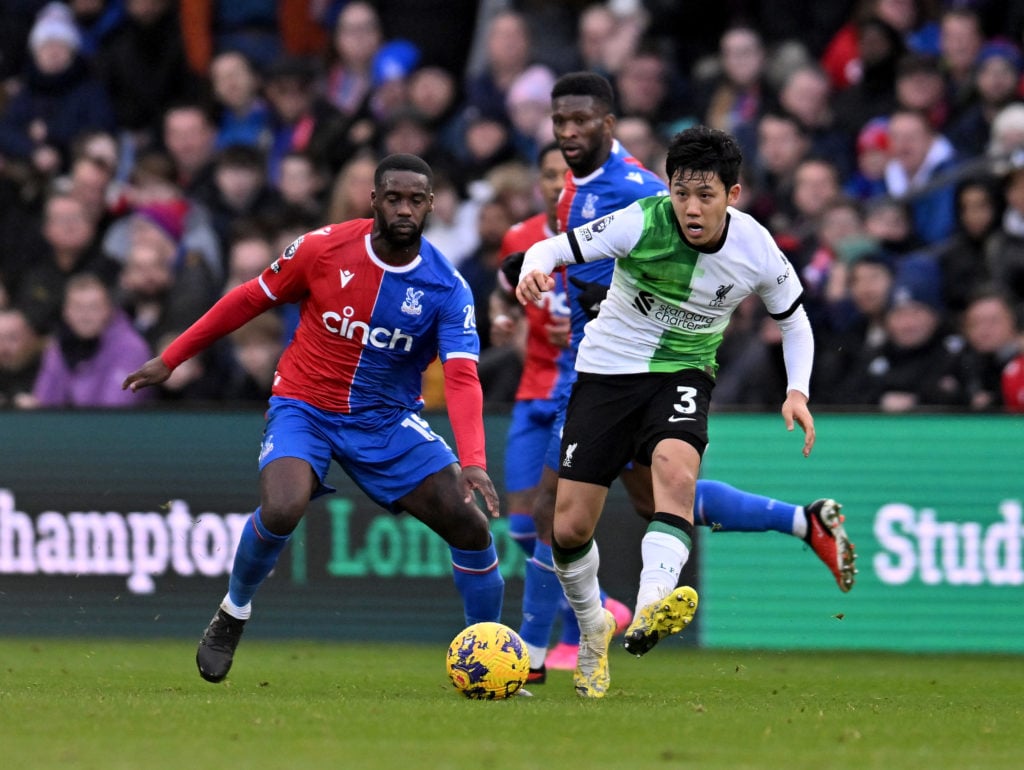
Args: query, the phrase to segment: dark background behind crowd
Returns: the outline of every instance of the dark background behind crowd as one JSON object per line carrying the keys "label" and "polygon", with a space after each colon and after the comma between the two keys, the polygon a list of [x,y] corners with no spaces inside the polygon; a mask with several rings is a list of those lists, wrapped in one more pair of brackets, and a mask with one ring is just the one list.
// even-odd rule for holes
{"label": "dark background behind crowd", "polygon": [[[648,167],[664,175],[664,148],[674,132],[699,122],[734,133],[745,152],[742,207],[768,226],[802,278],[818,345],[812,396],[819,409],[1024,411],[1024,0],[742,0],[684,5],[672,0],[609,0],[603,3],[482,0],[1,0],[0,31],[0,406],[14,408],[265,401],[276,361],[297,320],[294,307],[261,316],[179,370],[150,396],[121,392],[121,380],[202,314],[223,292],[261,272],[296,236],[325,223],[368,216],[373,168],[386,153],[413,152],[435,169],[435,209],[426,234],[464,274],[477,297],[488,403],[509,403],[519,376],[521,334],[491,346],[486,312],[505,230],[543,208],[536,186],[536,151],[551,139],[550,88],[560,74],[581,68],[602,72],[616,88],[619,141]],[[775,409],[783,396],[784,374],[778,330],[756,300],[737,313],[721,351],[716,406]],[[430,372],[423,390],[429,406],[441,406]]]}

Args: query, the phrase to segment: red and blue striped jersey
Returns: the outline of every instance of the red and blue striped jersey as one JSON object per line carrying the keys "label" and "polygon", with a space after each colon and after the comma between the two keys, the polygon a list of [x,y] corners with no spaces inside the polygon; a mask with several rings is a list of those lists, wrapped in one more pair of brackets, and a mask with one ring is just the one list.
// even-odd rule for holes
{"label": "red and blue striped jersey", "polygon": [[[522,375],[515,398],[519,400],[550,399],[554,394],[559,371],[558,359],[566,350],[551,343],[548,337],[547,327],[555,316],[567,317],[569,313],[565,285],[564,270],[559,270],[554,274],[555,286],[550,292],[546,292],[539,304],[529,303],[524,309],[528,329]],[[513,226],[503,238],[501,249],[502,256],[527,249],[534,244],[554,235],[547,224],[547,214],[539,213]]]}
{"label": "red and blue striped jersey", "polygon": [[258,279],[261,288],[274,302],[299,302],[300,320],[292,341],[280,359],[272,391],[274,395],[300,399],[324,410],[348,414],[378,408],[422,408],[422,373],[435,357],[478,359],[480,349],[471,290],[455,268],[427,241],[422,239],[419,255],[409,264],[397,267],[386,264],[374,253],[371,244],[372,219],[359,219],[325,227],[299,237]]}
{"label": "red and blue striped jersey", "polygon": [[[560,232],[564,232],[626,207],[642,197],[667,194],[667,187],[657,175],[647,169],[615,140],[609,157],[601,167],[585,178],[576,178],[570,170],[566,174],[566,182],[558,203],[557,215]],[[615,260],[599,260],[591,263],[567,266],[568,276],[582,281],[610,286]],[[581,289],[570,282],[568,287],[572,325],[572,347],[576,349],[583,335],[583,328],[589,319],[578,300]]]}

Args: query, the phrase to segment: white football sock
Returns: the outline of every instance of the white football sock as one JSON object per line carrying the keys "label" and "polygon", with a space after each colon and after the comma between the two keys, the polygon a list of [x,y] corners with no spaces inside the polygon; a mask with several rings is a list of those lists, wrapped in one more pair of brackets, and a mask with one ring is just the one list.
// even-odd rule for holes
{"label": "white football sock", "polygon": [[668,533],[657,531],[649,531],[644,535],[641,545],[643,567],[641,571],[636,607],[638,611],[645,606],[666,596],[677,586],[683,566],[688,559],[689,549],[680,539]]}
{"label": "white football sock", "polygon": [[232,602],[229,595],[225,595],[220,606],[226,613],[239,620],[247,620],[250,618],[252,609],[250,601],[242,607],[239,607]]}
{"label": "white football sock", "polygon": [[582,634],[603,632],[605,625],[598,578],[599,556],[597,545],[593,542],[588,552],[578,559],[567,564],[560,564],[556,556],[554,562],[555,570],[567,598],[575,613]]}
{"label": "white football sock", "polygon": [[793,518],[792,534],[796,537],[802,539],[806,539],[808,532],[808,526],[807,515],[804,506],[797,506],[794,511]]}

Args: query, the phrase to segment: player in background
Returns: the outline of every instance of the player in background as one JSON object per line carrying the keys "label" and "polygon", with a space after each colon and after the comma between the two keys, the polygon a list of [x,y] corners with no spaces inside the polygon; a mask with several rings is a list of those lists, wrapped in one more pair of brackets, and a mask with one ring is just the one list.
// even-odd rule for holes
{"label": "player in background", "polygon": [[781,411],[788,431],[798,424],[804,432],[803,455],[809,456],[815,441],[814,421],[807,407],[814,344],[799,278],[768,232],[752,216],[733,208],[739,197],[741,153],[731,135],[701,126],[678,133],[669,145],[666,164],[670,195],[651,196],[531,247],[526,254],[516,295],[522,303],[535,302],[552,284],[551,271],[563,265],[610,261],[614,271],[608,294],[579,347],[574,385],[564,424],[552,542],[558,578],[579,620],[582,636],[574,683],[580,697],[603,698],[609,686],[608,647],[615,628],[615,618],[601,606],[598,583],[599,553],[593,536],[611,483],[630,460],[651,470],[655,511],[641,543],[642,564],[634,621],[626,631],[625,648],[637,656],[645,654],[661,639],[686,627],[696,611],[697,595],[691,587],[676,587],[692,546],[697,477],[707,440],[707,423],[717,366],[716,353],[733,311],[748,295],[757,294],[781,329],[788,385]]}
{"label": "player in background", "polygon": [[[570,170],[556,211],[560,233],[615,211],[643,197],[668,193],[663,182],[631,156],[614,138],[614,94],[606,78],[590,71],[564,74],[552,89],[552,115],[555,137]],[[719,481],[699,479],[697,485],[693,522],[720,532],[755,532],[776,531],[805,540],[829,569],[841,591],[849,591],[854,584],[856,553],[842,526],[841,506],[833,499],[821,498],[807,505],[798,505],[750,493]],[[614,265],[611,259],[567,266],[572,335],[569,354],[560,358],[558,393],[560,409],[551,434],[533,510],[538,545],[531,560],[554,572],[553,562],[542,562],[550,553],[550,537],[560,461],[561,431],[571,387],[576,378],[575,357],[587,323],[596,314],[610,284]],[[631,462],[619,476],[638,514],[648,520],[654,515],[650,469]],[[537,637],[551,633],[558,610],[549,601],[532,612]],[[505,266],[507,275],[518,276],[517,255],[512,255]],[[523,594],[530,592],[531,575],[528,571]]]}
{"label": "player in background", "polygon": [[[555,287],[538,303],[521,307],[505,274],[499,270],[498,285],[491,298],[492,334],[513,334],[515,324],[526,323],[526,339],[523,371],[515,398],[505,450],[505,492],[511,536],[527,555],[522,620],[519,631],[531,655],[531,668],[527,684],[540,684],[546,680],[546,667],[574,669],[580,631],[550,564],[550,546],[543,542],[539,548],[546,554],[534,559],[537,540],[532,511],[546,452],[560,407],[556,395],[561,358],[568,357],[560,368],[572,367],[569,339],[570,324],[564,270],[554,273]],[[539,188],[546,210],[512,226],[503,238],[501,256],[519,252],[557,233],[556,209],[568,168],[557,143],[551,142],[538,152]],[[615,614],[619,630],[624,631],[632,619],[632,612],[622,603],[603,594],[604,604]],[[553,620],[551,607],[556,604],[563,608],[563,627],[560,642],[548,652]]]}
{"label": "player in background", "polygon": [[[463,599],[465,624],[500,620],[504,585],[486,516],[473,498],[479,492],[492,516],[499,515],[498,495],[486,472],[482,393],[477,373],[479,346],[471,291],[452,265],[421,235],[433,202],[431,168],[417,156],[400,154],[385,157],[377,166],[371,198],[374,217],[330,225],[299,237],[261,275],[230,291],[158,356],[127,377],[123,387],[135,390],[163,382],[178,365],[261,313],[287,302],[300,302],[300,323],[277,368],[259,459],[260,503],[243,531],[234,560],[227,593],[201,639],[196,658],[201,677],[217,683],[227,675],[251,608],[251,599],[271,570],[311,499],[335,490],[325,482],[332,458],[372,500],[394,513],[407,511],[443,538],[450,547],[455,583]],[[443,363],[446,396],[458,457],[420,415],[422,372],[437,355]]]}

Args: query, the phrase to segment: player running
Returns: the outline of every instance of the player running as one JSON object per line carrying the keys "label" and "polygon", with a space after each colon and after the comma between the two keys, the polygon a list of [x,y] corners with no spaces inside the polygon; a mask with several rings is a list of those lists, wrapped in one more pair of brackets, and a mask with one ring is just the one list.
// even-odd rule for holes
{"label": "player running", "polygon": [[[371,198],[374,217],[330,225],[301,236],[258,277],[229,292],[157,357],[126,378],[123,387],[135,390],[163,382],[177,366],[258,315],[283,303],[300,302],[300,325],[277,366],[260,454],[260,502],[240,537],[226,595],[200,641],[196,658],[201,677],[214,683],[225,679],[251,609],[251,599],[271,570],[311,499],[335,490],[325,482],[332,458],[371,499],[394,513],[407,511],[442,537],[450,546],[455,584],[463,598],[465,624],[500,620],[504,585],[487,518],[473,498],[478,491],[492,516],[499,515],[498,496],[486,471],[481,389],[477,373],[479,346],[472,295],[463,278],[421,234],[433,203],[431,168],[417,156],[396,153],[378,163]],[[459,458],[421,416],[422,372],[437,355],[443,363],[446,397]]]}

